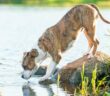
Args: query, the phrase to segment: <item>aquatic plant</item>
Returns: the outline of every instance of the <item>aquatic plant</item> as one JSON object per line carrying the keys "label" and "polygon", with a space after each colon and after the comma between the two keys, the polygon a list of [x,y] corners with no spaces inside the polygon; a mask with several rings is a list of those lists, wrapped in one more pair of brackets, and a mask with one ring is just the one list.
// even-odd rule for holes
{"label": "aquatic plant", "polygon": [[[85,76],[85,68],[83,63],[81,74],[81,81],[82,79],[80,86],[79,86],[74,90],[74,94],[79,94],[78,96],[81,96],[79,95],[84,96],[110,96],[109,89],[110,91],[110,87],[109,86],[110,84],[109,79],[107,82],[107,78],[110,76],[105,76],[101,79],[99,80],[97,77],[98,72],[99,70],[97,68],[97,63],[93,71],[92,72],[92,77],[90,82],[89,80],[91,79],[89,77]],[[110,62],[106,63],[109,64]],[[73,95],[75,96],[77,95]]]}
{"label": "aquatic plant", "polygon": [[88,96],[88,76],[87,78],[84,74],[84,63],[82,67],[81,78],[82,79],[81,86],[81,91],[80,91],[82,96]]}

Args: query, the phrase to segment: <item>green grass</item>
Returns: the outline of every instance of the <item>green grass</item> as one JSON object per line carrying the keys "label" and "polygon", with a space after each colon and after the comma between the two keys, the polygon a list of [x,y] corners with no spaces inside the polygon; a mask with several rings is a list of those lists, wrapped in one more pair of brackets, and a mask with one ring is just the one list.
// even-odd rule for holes
{"label": "green grass", "polygon": [[84,63],[82,67],[83,67],[82,69],[81,76],[82,81],[81,84],[81,91],[80,92],[82,96],[88,96],[88,77],[84,76],[84,72],[85,74],[84,70],[85,72],[84,67]]}
{"label": "green grass", "polygon": [[110,96],[110,92],[109,94],[110,90],[110,85],[109,87],[110,82],[108,80],[107,82],[107,77],[109,76],[104,77],[100,80],[97,80],[97,70],[98,72],[97,67],[97,63],[92,73],[92,77],[90,85],[88,82],[89,78],[85,76],[84,72],[85,74],[84,70],[84,66],[83,64],[81,75],[82,83],[81,81],[81,86],[77,87],[75,90],[75,94],[79,94],[79,96]]}

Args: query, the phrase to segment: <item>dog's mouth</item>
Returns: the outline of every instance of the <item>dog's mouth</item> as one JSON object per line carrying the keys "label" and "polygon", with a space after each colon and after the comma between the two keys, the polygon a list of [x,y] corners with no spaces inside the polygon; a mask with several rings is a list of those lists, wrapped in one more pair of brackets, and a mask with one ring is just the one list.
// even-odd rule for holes
{"label": "dog's mouth", "polygon": [[22,76],[20,76],[24,79],[29,79],[31,76],[31,71],[29,70],[25,70],[22,72]]}
{"label": "dog's mouth", "polygon": [[22,72],[22,76],[20,76],[24,79],[29,79],[33,76],[36,71],[37,73],[38,67],[39,66],[35,66],[32,70],[25,70]]}

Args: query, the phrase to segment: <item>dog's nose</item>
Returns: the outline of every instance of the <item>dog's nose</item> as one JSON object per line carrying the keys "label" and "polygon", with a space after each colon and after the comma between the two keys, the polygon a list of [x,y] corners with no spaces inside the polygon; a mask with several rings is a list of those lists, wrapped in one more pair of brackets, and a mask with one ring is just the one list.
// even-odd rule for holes
{"label": "dog's nose", "polygon": [[24,75],[20,76],[23,78],[24,78]]}
{"label": "dog's nose", "polygon": [[32,76],[26,77],[23,75],[20,77],[24,79],[28,79]]}

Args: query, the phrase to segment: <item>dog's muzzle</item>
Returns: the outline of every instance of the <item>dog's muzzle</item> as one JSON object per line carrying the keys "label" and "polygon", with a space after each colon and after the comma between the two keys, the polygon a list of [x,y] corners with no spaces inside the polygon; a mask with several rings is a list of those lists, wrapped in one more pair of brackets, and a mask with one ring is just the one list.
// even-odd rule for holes
{"label": "dog's muzzle", "polygon": [[29,79],[38,69],[38,67],[33,68],[35,69],[29,70],[24,70],[22,73],[21,77],[24,79]]}
{"label": "dog's muzzle", "polygon": [[24,79],[29,79],[31,76],[31,71],[29,70],[24,70],[22,73],[21,77]]}

